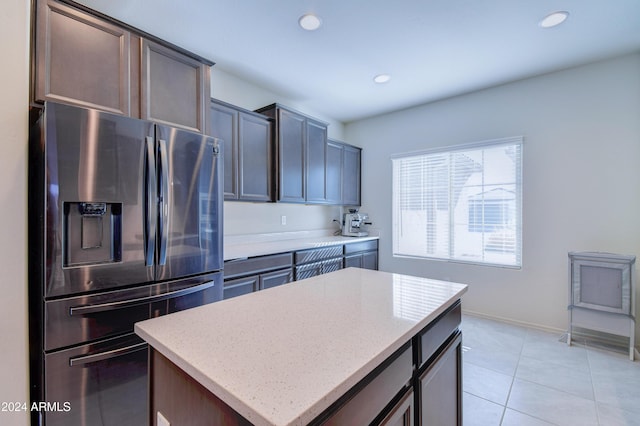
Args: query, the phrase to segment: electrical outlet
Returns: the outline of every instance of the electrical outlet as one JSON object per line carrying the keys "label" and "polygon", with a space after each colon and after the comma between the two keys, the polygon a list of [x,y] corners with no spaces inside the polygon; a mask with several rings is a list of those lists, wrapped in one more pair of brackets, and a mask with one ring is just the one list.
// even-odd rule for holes
{"label": "electrical outlet", "polygon": [[169,421],[164,417],[160,411],[158,411],[157,414],[157,426],[171,426]]}
{"label": "electrical outlet", "polygon": [[287,223],[287,219],[286,215],[282,215],[281,218],[281,225],[286,225]]}

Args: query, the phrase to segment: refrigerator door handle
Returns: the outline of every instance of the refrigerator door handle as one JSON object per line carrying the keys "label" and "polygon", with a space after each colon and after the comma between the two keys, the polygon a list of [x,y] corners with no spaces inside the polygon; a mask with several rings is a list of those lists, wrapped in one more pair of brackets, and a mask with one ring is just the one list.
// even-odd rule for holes
{"label": "refrigerator door handle", "polygon": [[147,342],[143,342],[121,348],[89,355],[82,356],[71,358],[69,360],[69,367],[82,366],[91,363],[105,360],[125,355],[142,350],[147,348]]}
{"label": "refrigerator door handle", "polygon": [[157,181],[156,177],[155,144],[153,136],[146,136],[146,172],[147,176],[146,183],[146,203],[145,242],[145,266],[153,266],[154,262],[155,247],[156,241],[156,228],[157,224],[156,207]]}
{"label": "refrigerator door handle", "polygon": [[79,315],[83,315],[108,311],[126,308],[143,304],[156,302],[179,297],[205,290],[214,286],[214,281],[208,281],[202,284],[157,295],[143,297],[134,299],[130,299],[113,302],[92,305],[74,306],[69,308],[69,316]]}
{"label": "refrigerator door handle", "polygon": [[168,166],[166,140],[159,139],[159,147],[160,165],[161,169],[160,173],[161,183],[160,203],[159,207],[160,211],[159,217],[160,223],[160,234],[159,265],[166,265],[166,260],[168,225],[169,191],[168,172],[169,174]]}

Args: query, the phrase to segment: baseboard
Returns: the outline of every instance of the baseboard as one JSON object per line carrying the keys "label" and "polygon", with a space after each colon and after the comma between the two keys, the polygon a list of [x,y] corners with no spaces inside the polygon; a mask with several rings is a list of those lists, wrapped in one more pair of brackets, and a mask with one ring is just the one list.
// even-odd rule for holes
{"label": "baseboard", "polygon": [[501,322],[505,323],[534,329],[548,332],[557,333],[566,333],[567,330],[538,324],[515,320],[508,318],[490,315],[473,311],[470,311],[463,309],[462,312],[464,315],[468,315],[472,316]]}
{"label": "baseboard", "polygon": [[[629,354],[628,339],[623,337],[619,339],[615,336],[607,333],[603,333],[584,330],[574,330],[571,338],[576,337],[591,340],[616,349],[620,353]],[[538,324],[515,320],[508,318],[490,315],[473,311],[463,309],[462,314],[496,321],[500,322],[548,332],[561,334],[561,338],[566,342],[567,329],[561,329]],[[637,347],[634,346],[635,359],[640,360],[640,353]]]}

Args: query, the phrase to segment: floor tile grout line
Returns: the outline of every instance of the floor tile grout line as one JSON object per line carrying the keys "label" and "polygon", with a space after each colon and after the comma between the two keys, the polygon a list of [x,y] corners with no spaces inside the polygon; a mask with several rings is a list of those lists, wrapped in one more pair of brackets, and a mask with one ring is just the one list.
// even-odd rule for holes
{"label": "floor tile grout line", "polygon": [[596,391],[593,373],[592,362],[590,353],[585,343],[585,348],[587,352],[587,362],[589,369],[589,374],[591,381],[591,385],[594,398],[594,405],[596,416],[597,425],[601,425],[599,409],[598,408],[598,397]]}
{"label": "floor tile grout line", "polygon": [[517,362],[511,378],[511,383],[509,389],[507,393],[507,397],[504,404],[502,416],[500,420],[500,426],[504,421],[504,417],[505,417],[511,395],[512,390],[514,385],[518,369],[520,365],[522,354],[526,340],[526,338],[528,331],[525,327],[525,331],[521,346],[518,355],[518,360]]}

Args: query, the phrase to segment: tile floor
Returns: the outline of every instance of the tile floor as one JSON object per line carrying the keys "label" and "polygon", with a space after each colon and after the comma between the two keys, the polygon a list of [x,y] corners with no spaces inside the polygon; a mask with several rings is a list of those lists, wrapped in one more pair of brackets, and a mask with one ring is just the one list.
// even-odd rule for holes
{"label": "tile floor", "polygon": [[526,426],[559,425],[640,426],[640,361],[630,362],[627,354],[597,348],[587,342],[575,343],[570,347],[560,341],[561,333],[551,333],[464,314],[462,323],[463,339],[463,426]]}

